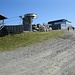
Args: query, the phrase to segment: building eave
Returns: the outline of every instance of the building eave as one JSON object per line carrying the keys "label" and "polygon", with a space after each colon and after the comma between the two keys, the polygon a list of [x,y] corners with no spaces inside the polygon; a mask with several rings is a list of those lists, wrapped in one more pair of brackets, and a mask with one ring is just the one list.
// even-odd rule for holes
{"label": "building eave", "polygon": [[57,22],[62,22],[66,21],[70,23],[71,23],[71,22],[65,19],[58,19],[60,20],[49,21],[48,24],[51,24]]}
{"label": "building eave", "polygon": [[8,18],[6,17],[1,14],[0,15],[0,20],[3,20]]}

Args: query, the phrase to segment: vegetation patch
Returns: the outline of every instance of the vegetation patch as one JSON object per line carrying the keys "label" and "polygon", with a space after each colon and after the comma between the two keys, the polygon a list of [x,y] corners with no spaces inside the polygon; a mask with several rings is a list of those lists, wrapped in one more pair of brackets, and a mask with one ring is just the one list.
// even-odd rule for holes
{"label": "vegetation patch", "polygon": [[20,34],[14,34],[8,35],[4,37],[0,37],[0,51],[3,51],[12,50],[16,48],[28,46],[28,45],[33,44],[40,42],[42,42],[56,37],[64,33],[64,31],[62,30],[52,30],[54,31],[46,32],[24,32]]}

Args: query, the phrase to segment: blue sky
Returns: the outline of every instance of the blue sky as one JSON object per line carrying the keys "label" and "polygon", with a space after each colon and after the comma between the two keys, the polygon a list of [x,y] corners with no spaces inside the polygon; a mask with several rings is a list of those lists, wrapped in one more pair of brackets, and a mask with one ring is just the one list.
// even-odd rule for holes
{"label": "blue sky", "polygon": [[5,24],[8,24],[6,25],[11,24],[20,24],[21,23],[21,19],[17,16],[23,15],[22,16],[25,14],[29,13],[33,13],[37,14],[38,18],[33,20],[33,24],[36,23],[34,24],[41,23],[39,24],[48,23],[48,21],[50,21],[60,19],[66,19],[72,22],[72,25],[75,26],[75,0],[0,0],[0,14],[6,15],[5,16],[9,19],[5,20]]}

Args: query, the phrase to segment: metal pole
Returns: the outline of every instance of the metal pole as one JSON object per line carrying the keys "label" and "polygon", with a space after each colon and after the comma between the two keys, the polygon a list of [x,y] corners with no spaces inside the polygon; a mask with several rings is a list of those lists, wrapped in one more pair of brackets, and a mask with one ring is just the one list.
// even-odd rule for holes
{"label": "metal pole", "polygon": [[32,17],[29,17],[29,31],[32,31]]}

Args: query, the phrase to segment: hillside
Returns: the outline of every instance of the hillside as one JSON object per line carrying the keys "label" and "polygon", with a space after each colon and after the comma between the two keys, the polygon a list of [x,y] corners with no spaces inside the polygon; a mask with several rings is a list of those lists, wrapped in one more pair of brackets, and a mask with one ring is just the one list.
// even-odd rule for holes
{"label": "hillside", "polygon": [[64,31],[66,32],[62,35],[56,38],[49,40],[47,40],[47,41],[35,44],[35,45],[33,44],[29,46],[18,48],[14,50],[10,51],[2,52],[0,54],[0,75],[75,75],[75,31],[71,30],[69,31]]}
{"label": "hillside", "polygon": [[0,51],[2,51],[14,49],[20,47],[24,47],[28,45],[40,42],[53,38],[58,36],[64,33],[64,31],[60,30],[55,30],[57,31],[43,32],[24,32],[20,34],[16,34],[8,35],[4,37],[0,37]]}

